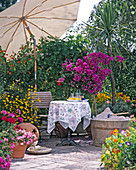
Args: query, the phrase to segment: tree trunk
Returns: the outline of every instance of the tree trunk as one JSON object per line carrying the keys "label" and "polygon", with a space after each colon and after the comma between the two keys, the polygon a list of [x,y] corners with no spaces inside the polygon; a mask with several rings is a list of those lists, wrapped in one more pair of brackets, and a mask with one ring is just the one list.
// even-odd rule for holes
{"label": "tree trunk", "polygon": [[[112,68],[112,66],[110,62],[109,61],[108,67],[109,65],[109,68],[111,71],[110,75],[111,79],[112,95],[112,106],[114,106],[116,101],[115,98],[115,82],[113,73]],[[108,40],[108,55],[110,56],[111,55],[110,50],[110,43]]]}

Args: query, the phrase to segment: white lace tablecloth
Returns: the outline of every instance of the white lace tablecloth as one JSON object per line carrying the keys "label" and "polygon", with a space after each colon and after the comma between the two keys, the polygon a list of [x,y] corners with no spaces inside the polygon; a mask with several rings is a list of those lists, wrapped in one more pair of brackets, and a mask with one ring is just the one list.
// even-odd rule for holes
{"label": "white lace tablecloth", "polygon": [[49,110],[48,121],[48,125],[47,130],[49,134],[55,127],[55,122],[59,121],[59,122],[64,128],[68,128],[68,127],[73,131],[75,131],[77,127],[77,126],[81,121],[82,116],[83,118],[83,129],[85,129],[89,126],[91,118],[91,110],[90,106],[88,102],[78,102],[60,101],[52,101],[50,104]]}

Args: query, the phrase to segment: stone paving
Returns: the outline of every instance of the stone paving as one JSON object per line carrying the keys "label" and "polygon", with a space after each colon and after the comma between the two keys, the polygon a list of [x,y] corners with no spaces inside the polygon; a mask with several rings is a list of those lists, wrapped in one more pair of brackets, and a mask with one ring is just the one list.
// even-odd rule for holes
{"label": "stone paving", "polygon": [[76,136],[72,138],[77,142],[79,142],[80,146],[56,146],[57,143],[60,143],[60,139],[55,136],[51,136],[53,137],[44,140],[39,144],[37,145],[48,147],[53,149],[50,153],[46,154],[39,155],[25,154],[25,157],[21,159],[13,159],[10,170],[93,170],[104,169],[99,167],[101,162],[100,163],[101,152],[102,148],[93,146],[93,141],[86,136]]}

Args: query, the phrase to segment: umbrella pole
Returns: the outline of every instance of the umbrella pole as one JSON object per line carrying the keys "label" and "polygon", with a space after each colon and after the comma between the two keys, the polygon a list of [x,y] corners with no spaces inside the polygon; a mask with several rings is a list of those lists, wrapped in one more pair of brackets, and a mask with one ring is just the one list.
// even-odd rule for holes
{"label": "umbrella pole", "polygon": [[36,56],[36,40],[33,36],[34,46],[34,58],[35,60],[34,67],[35,81],[35,91],[37,91],[37,86],[36,82],[37,76],[37,69]]}
{"label": "umbrella pole", "polygon": [[31,31],[25,20],[27,19],[24,17],[20,18],[20,20],[25,24],[26,28],[30,35],[31,36],[32,34],[32,38],[34,42],[34,58],[35,60],[34,67],[35,81],[35,91],[37,91],[36,78],[37,80],[37,69],[36,56],[36,40],[31,32]]}

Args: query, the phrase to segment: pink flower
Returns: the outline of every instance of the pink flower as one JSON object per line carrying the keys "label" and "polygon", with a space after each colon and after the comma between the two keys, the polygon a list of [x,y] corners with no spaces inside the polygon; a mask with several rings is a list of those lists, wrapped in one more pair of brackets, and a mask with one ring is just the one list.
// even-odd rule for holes
{"label": "pink flower", "polygon": [[135,106],[133,103],[130,105]]}
{"label": "pink flower", "polygon": [[109,102],[111,101],[106,101],[107,104],[111,103]]}
{"label": "pink flower", "polygon": [[8,142],[9,139],[8,138],[4,138],[4,142]]}
{"label": "pink flower", "polygon": [[0,143],[2,143],[2,140],[0,140]]}
{"label": "pink flower", "polygon": [[15,144],[13,143],[11,143],[11,147],[9,148],[13,149],[15,146]]}
{"label": "pink flower", "polygon": [[20,109],[17,109],[17,111],[20,115],[21,113]]}
{"label": "pink flower", "polygon": [[130,100],[126,100],[127,103],[130,103]]}
{"label": "pink flower", "polygon": [[30,141],[27,141],[27,145],[31,144],[30,143]]}
{"label": "pink flower", "polygon": [[15,117],[15,114],[13,113],[9,113],[9,115],[7,116]]}
{"label": "pink flower", "polygon": [[3,158],[1,156],[0,159],[0,165],[3,161]]}
{"label": "pink flower", "polygon": [[7,111],[3,110],[0,112],[3,113],[5,115],[9,114],[8,113]]}
{"label": "pink flower", "polygon": [[21,117],[16,118],[21,122],[23,122],[23,118]]}
{"label": "pink flower", "polygon": [[136,122],[136,119],[132,120],[135,122]]}
{"label": "pink flower", "polygon": [[130,115],[130,118],[134,117],[134,113],[133,115]]}

